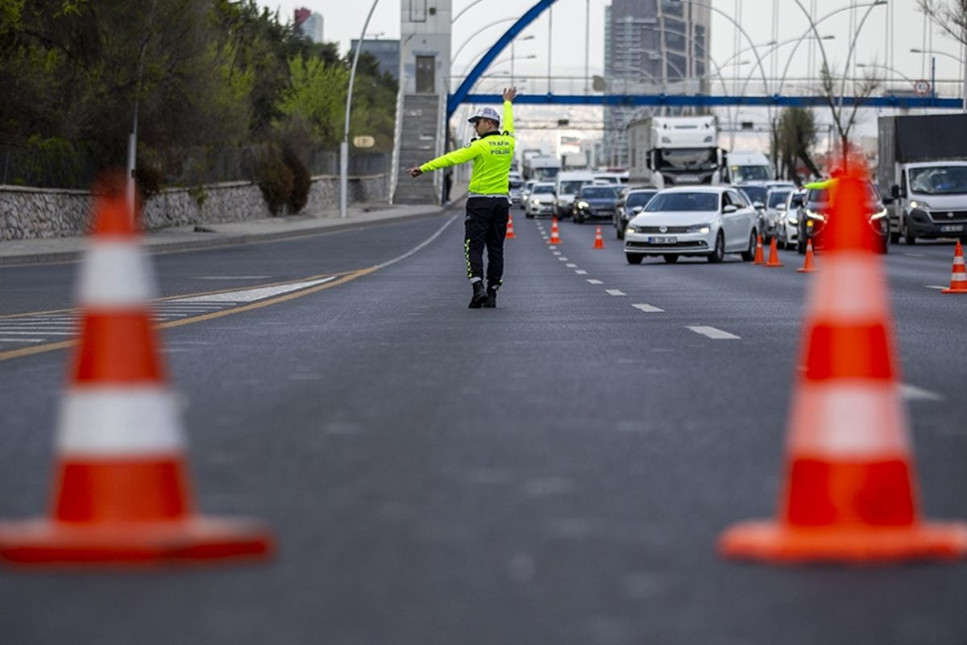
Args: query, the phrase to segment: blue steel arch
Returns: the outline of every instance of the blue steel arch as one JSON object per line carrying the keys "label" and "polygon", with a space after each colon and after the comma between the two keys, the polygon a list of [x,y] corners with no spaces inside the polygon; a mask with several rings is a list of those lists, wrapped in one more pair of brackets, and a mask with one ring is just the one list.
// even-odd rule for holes
{"label": "blue steel arch", "polygon": [[556,0],[540,0],[519,18],[484,55],[453,94],[448,97],[446,119],[450,119],[460,104],[464,102],[472,87],[495,59],[503,50],[520,32],[537,18],[543,12],[556,2]]}

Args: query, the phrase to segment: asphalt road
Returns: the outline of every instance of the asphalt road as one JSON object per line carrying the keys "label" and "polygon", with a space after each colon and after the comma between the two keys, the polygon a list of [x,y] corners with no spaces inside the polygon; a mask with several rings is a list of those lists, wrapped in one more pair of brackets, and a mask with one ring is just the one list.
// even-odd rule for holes
{"label": "asphalt road", "polygon": [[[279,550],[271,563],[137,574],[0,572],[0,633],[3,643],[324,643],[362,645],[588,644],[962,644],[967,641],[967,566],[959,563],[872,567],[777,567],[725,561],[715,553],[715,538],[731,522],[773,515],[780,487],[787,408],[797,368],[805,286],[813,277],[796,273],[801,257],[784,251],[782,269],[755,267],[732,255],[720,266],[697,260],[629,266],[605,222],[606,250],[592,250],[594,226],[561,223],[562,244],[553,251],[541,237],[549,222],[525,220],[515,211],[517,239],[507,242],[507,274],[497,310],[468,310],[460,216],[445,216],[295,240],[155,257],[161,295],[169,299],[164,340],[174,388],[182,395],[197,501],[205,513],[262,517],[275,528]],[[938,293],[949,282],[952,244],[893,246],[886,262],[924,515],[967,520],[967,441],[963,346],[967,299]],[[0,518],[41,514],[49,497],[52,444],[68,349],[18,356],[0,340],[0,428]],[[0,316],[0,330],[69,329],[24,314],[69,308],[75,264],[0,268]],[[197,294],[333,278],[340,284],[284,291],[303,297],[224,300],[214,316],[177,300]]]}

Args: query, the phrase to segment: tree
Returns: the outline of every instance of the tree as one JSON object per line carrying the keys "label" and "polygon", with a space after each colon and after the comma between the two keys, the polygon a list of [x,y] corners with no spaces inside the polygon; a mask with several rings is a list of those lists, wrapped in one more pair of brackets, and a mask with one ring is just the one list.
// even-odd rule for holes
{"label": "tree", "polygon": [[810,109],[802,107],[790,107],[783,111],[779,121],[777,137],[778,155],[787,177],[792,178],[796,177],[797,160],[806,165],[810,172],[817,176],[821,174],[811,158],[811,150],[817,139],[817,131],[814,112]]}
{"label": "tree", "polygon": [[918,0],[919,9],[952,38],[962,44],[967,44],[967,2],[963,0]]}
{"label": "tree", "polygon": [[[853,94],[857,99],[851,109],[843,105],[843,89],[846,85],[845,76],[841,82],[836,76],[835,70],[831,70],[824,61],[821,70],[822,93],[830,109],[832,119],[841,143],[841,151],[844,167],[847,163],[849,148],[849,135],[856,122],[859,109],[865,101],[880,85],[880,81],[873,72],[864,72],[863,80],[853,81]],[[838,91],[837,85],[841,86]]]}

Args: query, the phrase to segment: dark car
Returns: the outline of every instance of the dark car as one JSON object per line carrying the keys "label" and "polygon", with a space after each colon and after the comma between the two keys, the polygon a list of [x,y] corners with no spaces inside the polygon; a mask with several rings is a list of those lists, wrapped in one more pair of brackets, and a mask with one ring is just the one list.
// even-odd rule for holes
{"label": "dark car", "polygon": [[637,188],[621,192],[616,204],[614,218],[613,218],[615,229],[616,238],[620,240],[624,239],[625,231],[629,223],[637,214],[641,212],[650,200],[659,191],[655,188]]}
{"label": "dark car", "polygon": [[586,220],[594,218],[604,218],[613,219],[617,198],[617,193],[614,187],[604,185],[584,185],[574,199],[573,219],[575,223],[582,223]]}
{"label": "dark car", "polygon": [[[823,233],[830,214],[829,191],[830,182],[819,182],[805,186],[807,190],[798,218],[797,252],[805,254],[808,240],[812,240],[814,251],[823,248]],[[889,244],[889,226],[886,208],[875,185],[871,181],[866,181],[867,193],[866,207],[869,225],[878,238],[878,247],[881,253],[887,253]]]}

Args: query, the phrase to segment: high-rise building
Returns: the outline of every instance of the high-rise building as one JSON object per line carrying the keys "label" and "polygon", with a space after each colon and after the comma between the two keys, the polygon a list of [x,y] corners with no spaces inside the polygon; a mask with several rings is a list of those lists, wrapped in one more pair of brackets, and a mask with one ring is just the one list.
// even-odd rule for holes
{"label": "high-rise building", "polygon": [[316,43],[323,43],[323,16],[306,8],[299,8],[294,11],[294,22],[297,29],[306,37]]}
{"label": "high-rise building", "polygon": [[[362,41],[361,54],[370,53],[378,60],[380,71],[389,73],[399,81],[400,63],[400,40],[373,39],[366,39]],[[351,42],[350,52],[355,52],[358,43],[358,39],[352,39]]]}
{"label": "high-rise building", "polygon": [[[693,94],[708,91],[708,52],[711,17],[710,0],[612,0],[605,13],[605,72],[608,93],[635,94]],[[656,112],[656,108],[640,108],[615,106],[605,108],[604,158],[609,166],[627,166],[627,124],[631,121]]]}

